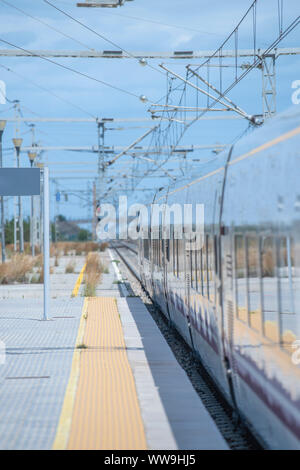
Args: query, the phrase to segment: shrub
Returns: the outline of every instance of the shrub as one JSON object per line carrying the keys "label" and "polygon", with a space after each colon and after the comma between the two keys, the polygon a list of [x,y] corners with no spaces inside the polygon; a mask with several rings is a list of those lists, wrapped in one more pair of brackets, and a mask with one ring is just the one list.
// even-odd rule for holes
{"label": "shrub", "polygon": [[34,258],[25,254],[16,254],[11,257],[10,261],[7,262],[0,265],[0,284],[8,284],[14,282],[26,282],[28,279],[28,275],[32,270],[34,266],[35,262]]}
{"label": "shrub", "polygon": [[74,273],[75,269],[75,260],[71,260],[66,266],[65,271],[65,273]]}
{"label": "shrub", "polygon": [[100,244],[100,251],[103,252],[108,248],[109,244],[105,242],[104,242]]}
{"label": "shrub", "polygon": [[86,258],[86,264],[87,262],[86,269],[84,275],[84,281],[85,285],[84,292],[84,296],[90,297],[95,296],[96,288],[101,278],[101,274],[104,272],[104,268],[101,262],[100,257],[98,253],[89,253]]}

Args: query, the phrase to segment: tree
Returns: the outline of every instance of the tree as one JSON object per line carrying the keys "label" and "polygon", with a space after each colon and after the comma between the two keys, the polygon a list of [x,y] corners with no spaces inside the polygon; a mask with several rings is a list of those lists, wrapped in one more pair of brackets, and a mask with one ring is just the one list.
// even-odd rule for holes
{"label": "tree", "polygon": [[84,229],[80,229],[80,231],[78,233],[78,240],[81,241],[87,241],[90,235],[90,232]]}
{"label": "tree", "polygon": [[[13,218],[10,220],[5,222],[5,240],[6,244],[10,244],[14,243],[14,220]],[[30,222],[29,218],[27,218],[23,220],[24,234],[24,241],[29,243],[30,239]]]}

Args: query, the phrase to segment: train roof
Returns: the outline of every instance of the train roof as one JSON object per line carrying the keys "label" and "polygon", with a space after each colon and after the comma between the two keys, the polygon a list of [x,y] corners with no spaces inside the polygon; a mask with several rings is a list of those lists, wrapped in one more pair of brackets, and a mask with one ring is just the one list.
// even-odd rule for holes
{"label": "train roof", "polygon": [[[300,106],[294,105],[294,106],[270,119],[259,128],[254,130],[246,136],[240,139],[234,146],[234,151],[232,160],[234,160],[250,150],[263,144],[295,128],[300,125]],[[159,199],[170,191],[184,189],[188,185],[196,181],[200,178],[214,171],[222,168],[226,163],[230,146],[228,146],[226,150],[224,150],[207,162],[199,165],[199,167],[192,173],[185,177],[170,184],[169,187],[164,190],[157,193],[155,197]]]}

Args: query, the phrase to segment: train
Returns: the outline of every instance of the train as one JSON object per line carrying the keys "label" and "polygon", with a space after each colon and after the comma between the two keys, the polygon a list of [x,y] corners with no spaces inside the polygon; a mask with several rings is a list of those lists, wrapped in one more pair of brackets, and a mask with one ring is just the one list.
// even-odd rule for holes
{"label": "train", "polygon": [[[138,249],[140,276],[146,291],[199,358],[213,380],[237,414],[266,449],[300,449],[300,184],[300,106],[296,106],[270,119],[264,124],[215,157],[212,161],[200,167],[199,174],[182,183],[171,183],[166,189],[157,191],[149,204],[150,213],[147,218],[140,215]],[[175,217],[171,221],[168,213],[174,204],[179,206],[201,204],[204,208],[204,220],[199,241],[194,243],[177,232]],[[161,218],[153,217],[154,205],[161,207]],[[193,218],[192,223],[196,240],[198,227]]]}

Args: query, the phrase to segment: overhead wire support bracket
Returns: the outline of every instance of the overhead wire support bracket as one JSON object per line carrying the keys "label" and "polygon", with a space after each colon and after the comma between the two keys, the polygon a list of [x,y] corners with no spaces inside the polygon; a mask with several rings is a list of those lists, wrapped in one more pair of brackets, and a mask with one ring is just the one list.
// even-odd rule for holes
{"label": "overhead wire support bracket", "polygon": [[[195,112],[203,112],[208,111],[211,109],[207,108],[191,107],[181,106],[166,104],[158,104],[152,103],[151,106],[148,111],[152,113],[155,112],[169,112],[174,111]],[[215,108],[210,111],[220,112],[224,111],[228,111],[228,109],[226,108]],[[162,109],[157,109],[154,111],[151,110],[151,107],[164,108]]]}
{"label": "overhead wire support bracket", "polygon": [[254,124],[257,124],[257,116],[250,115],[246,113],[246,112],[242,110],[223,101],[219,98],[212,95],[206,91],[197,86],[183,77],[172,71],[162,64],[158,65],[164,70],[185,83],[190,86],[209,97],[215,101],[221,104],[230,110],[235,112],[249,121]]}
{"label": "overhead wire support bracket", "polygon": [[[244,111],[244,110],[237,105],[225,95],[222,95],[222,92],[220,91],[210,83],[193,70],[191,69],[189,65],[186,67],[189,72],[190,72],[199,79],[212,90],[219,95],[224,100],[230,105],[235,109],[233,110],[239,111],[244,115],[250,116]],[[254,117],[252,116],[251,116],[252,118]]]}
{"label": "overhead wire support bracket", "polygon": [[132,0],[112,0],[108,1],[108,0],[97,1],[93,1],[85,0],[85,2],[79,2],[75,5],[78,7],[82,7],[103,8],[116,8],[120,6],[123,6],[126,1],[134,1]]}
{"label": "overhead wire support bracket", "polygon": [[150,134],[157,129],[158,126],[155,126],[149,130],[144,134],[137,139],[131,144],[127,147],[121,152],[117,155],[110,161],[105,164],[108,166],[109,166],[116,162],[116,161],[139,143]]}

